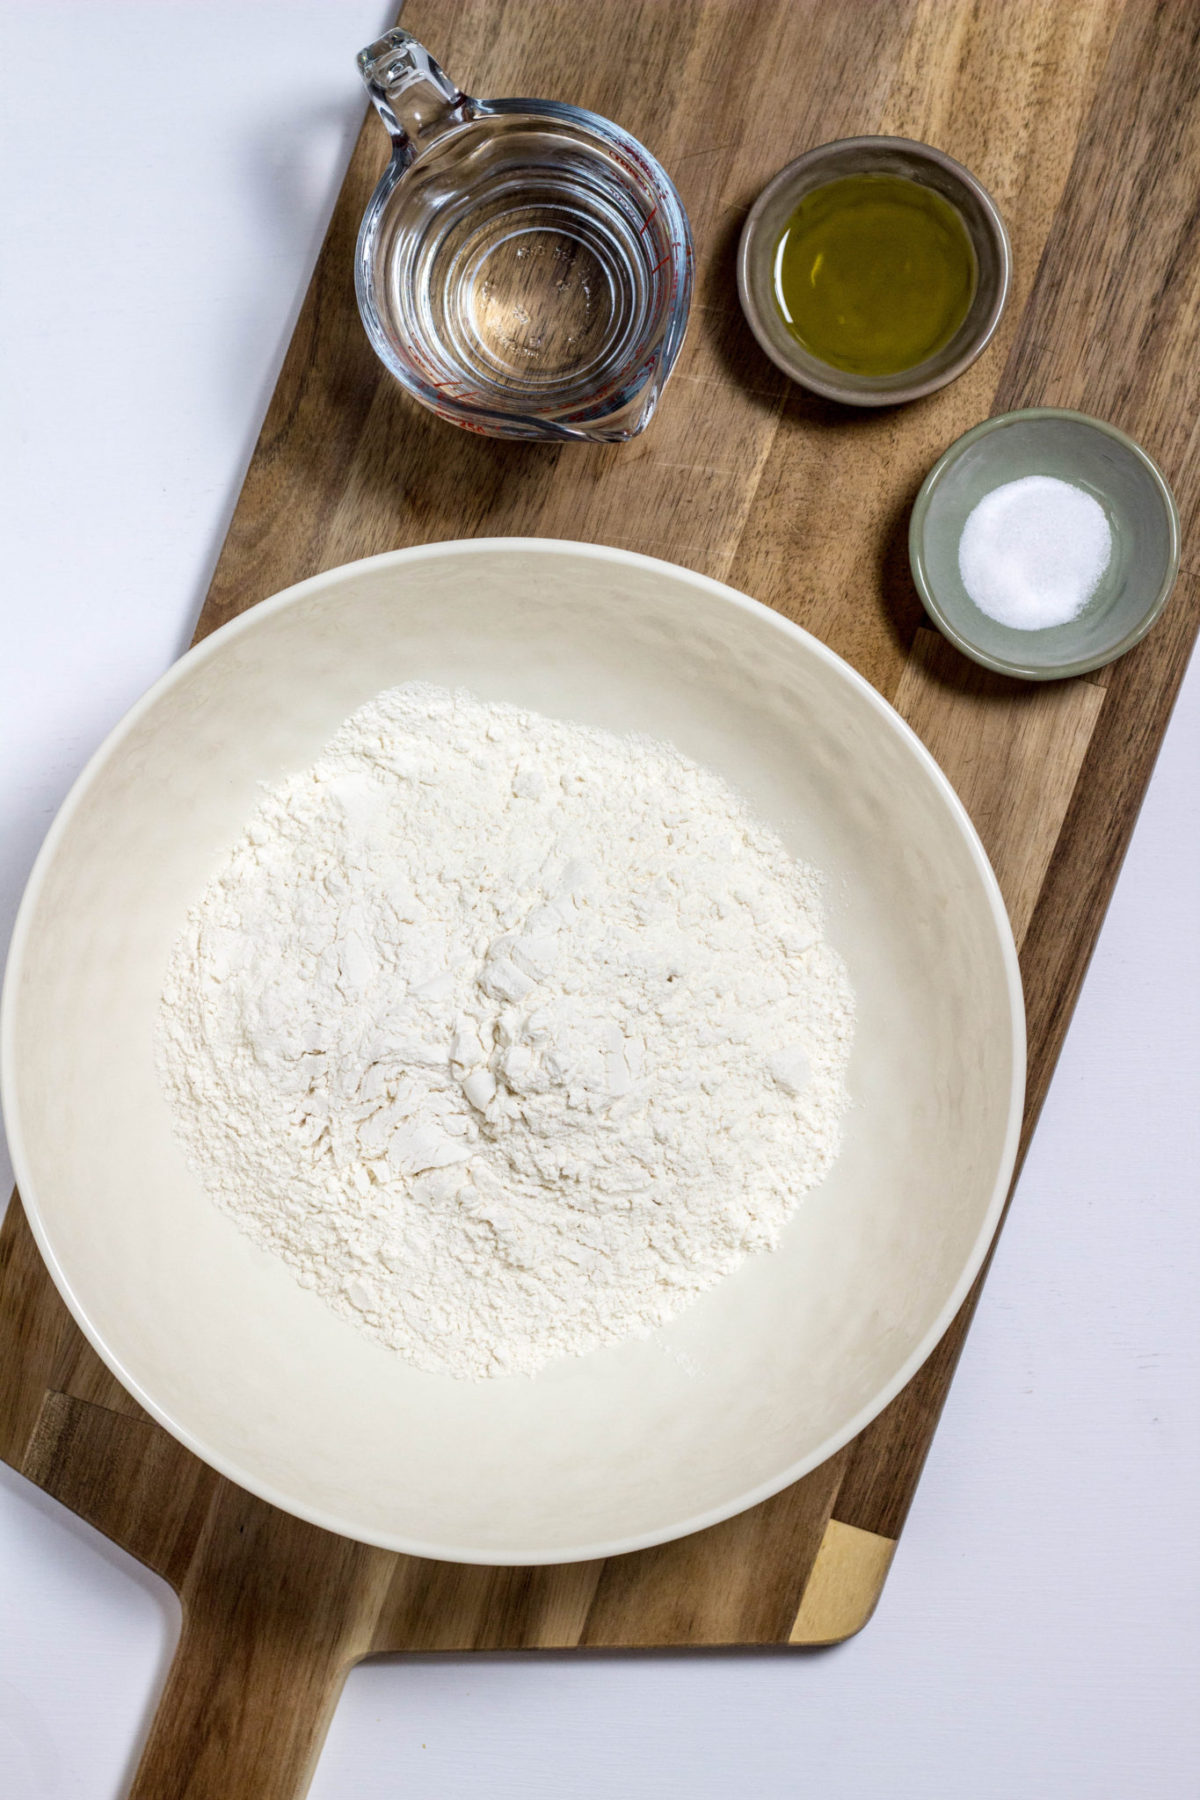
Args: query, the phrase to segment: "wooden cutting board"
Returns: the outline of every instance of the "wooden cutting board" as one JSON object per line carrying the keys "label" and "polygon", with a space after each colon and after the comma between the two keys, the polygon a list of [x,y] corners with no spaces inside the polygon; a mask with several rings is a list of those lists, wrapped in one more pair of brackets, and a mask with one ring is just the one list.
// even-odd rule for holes
{"label": "wooden cutting board", "polygon": [[[600,541],[666,557],[731,583],[795,619],[851,661],[902,712],[949,771],[996,865],[1020,948],[1029,1014],[1029,1139],[1200,619],[1200,589],[1189,529],[1200,498],[1200,107],[1200,8],[1191,0],[1010,0],[985,8],[960,0],[414,0],[405,20],[470,91],[562,97],[613,117],[649,144],[676,179],[696,230],[698,290],[687,346],[650,432],[626,447],[514,445],[454,431],[408,402],[375,363],[358,323],[351,282],[355,227],[387,152],[383,131],[369,119],[357,147],[199,624],[199,637],[293,580],[395,546],[477,534],[541,534]],[[133,1791],[138,1800],[296,1800],[304,1791],[347,1667],[374,1650],[831,1643],[867,1621],[886,1574],[972,1313],[974,1294],[924,1370],[863,1435],[804,1481],[741,1517],[672,1545],[604,1562],[537,1570],[468,1568],[389,1555],[299,1524],[216,1477],[146,1417],[93,1355],[56,1297],[16,1204],[0,1235],[0,1455],[173,1583],[183,1598],[182,1638]],[[924,472],[948,441],[987,414],[1036,403],[1074,406],[1112,420],[1145,444],[1174,484],[1185,524],[1184,572],[1162,621],[1124,660],[1083,680],[1029,688],[983,674],[926,628],[906,565],[906,515]],[[872,131],[937,143],[971,167],[995,195],[1012,231],[1016,273],[1013,299],[989,352],[951,388],[909,408],[846,412],[791,387],[759,352],[737,309],[733,253],[745,209],[779,165],[822,140]]]}

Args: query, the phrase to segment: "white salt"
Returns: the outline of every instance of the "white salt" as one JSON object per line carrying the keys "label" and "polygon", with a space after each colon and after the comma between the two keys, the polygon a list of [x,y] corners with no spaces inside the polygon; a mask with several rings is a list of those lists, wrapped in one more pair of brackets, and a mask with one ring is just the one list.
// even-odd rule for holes
{"label": "white salt", "polygon": [[1073,620],[1092,597],[1109,562],[1112,548],[1110,527],[1103,508],[1091,494],[1057,478],[1033,475],[1001,485],[981,499],[968,517],[959,543],[959,570],[966,592],[980,611],[1005,626],[1023,630],[1045,629]]}

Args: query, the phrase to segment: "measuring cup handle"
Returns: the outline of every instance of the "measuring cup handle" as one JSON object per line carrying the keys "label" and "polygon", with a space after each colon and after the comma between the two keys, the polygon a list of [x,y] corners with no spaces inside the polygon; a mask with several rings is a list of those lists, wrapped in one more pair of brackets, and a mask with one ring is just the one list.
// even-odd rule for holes
{"label": "measuring cup handle", "polygon": [[468,118],[471,102],[446,75],[428,51],[407,32],[396,27],[359,53],[357,61],[364,84],[398,152],[402,152],[411,160],[433,137]]}

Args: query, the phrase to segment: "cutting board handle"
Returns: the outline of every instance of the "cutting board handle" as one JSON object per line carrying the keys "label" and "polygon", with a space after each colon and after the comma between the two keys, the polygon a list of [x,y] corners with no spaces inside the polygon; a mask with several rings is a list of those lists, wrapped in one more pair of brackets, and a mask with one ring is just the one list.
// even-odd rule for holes
{"label": "cutting board handle", "polygon": [[180,1640],[128,1800],[303,1800],[348,1670],[369,1648],[395,1559],[387,1554],[317,1530],[221,1483],[182,1593],[183,1621]]}

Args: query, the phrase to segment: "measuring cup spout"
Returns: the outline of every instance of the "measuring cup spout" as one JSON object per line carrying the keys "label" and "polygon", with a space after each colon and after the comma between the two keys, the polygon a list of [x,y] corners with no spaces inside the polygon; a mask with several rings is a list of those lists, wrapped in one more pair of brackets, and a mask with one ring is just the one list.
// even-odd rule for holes
{"label": "measuring cup spout", "polygon": [[410,161],[434,138],[470,116],[471,101],[451,81],[427,50],[412,35],[397,27],[360,52],[357,60],[362,79],[398,153]]}

